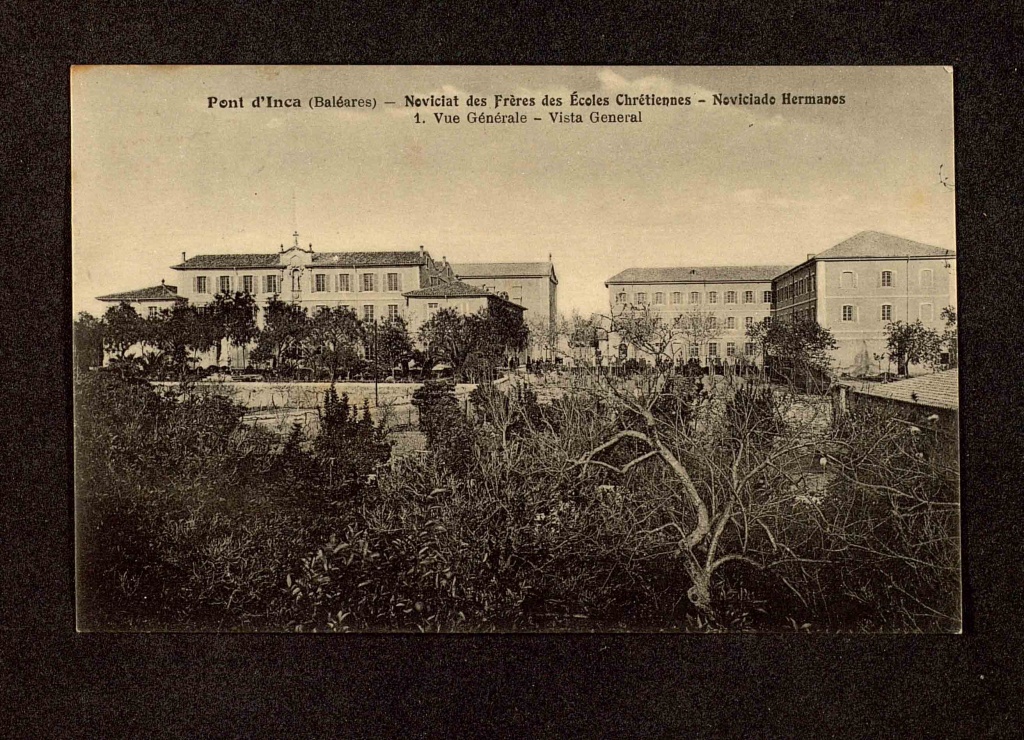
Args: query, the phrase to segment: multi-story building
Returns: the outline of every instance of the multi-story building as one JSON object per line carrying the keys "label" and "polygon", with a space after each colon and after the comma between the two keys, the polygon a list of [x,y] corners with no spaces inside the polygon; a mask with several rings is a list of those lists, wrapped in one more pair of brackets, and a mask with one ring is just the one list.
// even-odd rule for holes
{"label": "multi-story building", "polygon": [[[262,309],[272,297],[301,306],[311,315],[323,307],[343,307],[353,309],[361,320],[371,321],[400,317],[405,319],[412,334],[436,309],[448,307],[468,314],[498,303],[522,311],[523,307],[488,290],[458,281],[447,260],[435,261],[425,249],[398,251],[315,252],[312,245],[301,249],[296,233],[294,243],[288,250],[282,245],[277,253],[197,255],[189,258],[183,253],[182,262],[170,268],[182,273],[181,287],[165,285],[99,297],[106,302],[128,302],[144,317],[151,316],[181,300],[200,307],[210,304],[218,293],[246,292],[254,296],[258,305],[257,324],[263,325]],[[211,351],[201,358],[200,364],[205,366],[215,361],[237,367],[248,365],[248,348],[234,347],[224,340],[219,352]]]}
{"label": "multi-story building", "polygon": [[[688,342],[691,346],[666,348],[676,357],[684,360],[692,357],[704,362],[711,358],[729,362],[756,358],[756,349],[745,336],[748,327],[770,316],[772,303],[772,279],[788,267],[771,265],[765,266],[680,267],[662,268],[629,268],[605,281],[613,314],[630,307],[645,307],[669,324],[687,313],[706,315],[711,329],[701,342]],[[621,359],[642,356],[643,352],[629,346],[613,333],[609,339],[611,350]]]}
{"label": "multi-story building", "polygon": [[548,262],[487,263],[461,263],[452,265],[455,277],[468,284],[502,296],[528,310],[527,318],[535,325],[535,321],[546,320],[549,327],[553,327],[557,319],[557,296],[558,280],[550,255]]}
{"label": "multi-story building", "polygon": [[195,305],[207,305],[220,292],[247,292],[255,296],[260,307],[272,296],[303,306],[311,315],[320,307],[344,306],[353,309],[361,319],[367,320],[403,316],[405,307],[404,292],[455,280],[448,263],[435,261],[425,249],[403,251],[315,252],[311,244],[307,249],[300,248],[296,234],[294,245],[286,250],[282,244],[279,253],[200,255],[185,259],[171,268],[186,274],[179,295]]}
{"label": "multi-story building", "polygon": [[832,332],[839,346],[833,353],[836,372],[853,375],[884,369],[875,356],[885,352],[885,326],[894,321],[913,322],[920,319],[926,327],[942,331],[944,324],[941,314],[946,305],[955,305],[955,252],[874,231],[864,231],[818,254],[809,255],[806,261],[776,276],[772,284],[775,300],[772,320],[786,320],[792,317],[813,319]]}
{"label": "multi-story building", "polygon": [[443,282],[405,293],[407,323],[410,333],[415,334],[424,323],[440,310],[453,309],[460,314],[467,315],[486,310],[493,311],[506,308],[521,314],[526,310],[523,306],[491,291],[457,280],[449,282]]}

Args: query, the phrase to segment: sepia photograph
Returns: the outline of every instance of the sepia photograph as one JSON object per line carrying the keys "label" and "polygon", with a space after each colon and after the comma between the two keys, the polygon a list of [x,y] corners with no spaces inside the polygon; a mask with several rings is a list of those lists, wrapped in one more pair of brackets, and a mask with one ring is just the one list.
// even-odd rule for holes
{"label": "sepia photograph", "polygon": [[948,67],[799,67],[89,66],[70,69],[76,625],[83,632],[496,633],[960,633],[962,629],[953,70]]}

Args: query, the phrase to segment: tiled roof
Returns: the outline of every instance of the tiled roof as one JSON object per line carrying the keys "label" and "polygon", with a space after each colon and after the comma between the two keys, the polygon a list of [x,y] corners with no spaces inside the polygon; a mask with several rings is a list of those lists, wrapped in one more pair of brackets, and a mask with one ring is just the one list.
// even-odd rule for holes
{"label": "tiled roof", "polygon": [[789,270],[790,266],[763,265],[759,266],[711,266],[689,267],[647,268],[629,268],[608,279],[607,284],[660,283],[746,282],[761,282],[770,283],[773,278]]}
{"label": "tiled roof", "polygon": [[491,291],[456,280],[450,283],[443,283],[403,293],[404,297],[417,298],[430,298],[434,297],[443,298],[483,297],[496,298],[514,306],[523,307]]}
{"label": "tiled roof", "polygon": [[890,383],[866,383],[851,389],[853,393],[943,409],[958,409],[958,369],[952,369],[927,375],[920,376]]}
{"label": "tiled roof", "polygon": [[130,291],[97,297],[97,300],[108,302],[119,302],[123,301],[130,302],[172,300],[178,298],[176,286],[161,284],[161,285]]}
{"label": "tiled roof", "polygon": [[921,243],[875,231],[864,231],[816,255],[814,259],[875,258],[930,257],[955,257],[954,251]]}
{"label": "tiled roof", "polygon": [[269,254],[235,254],[199,255],[190,258],[171,268],[176,270],[191,269],[220,269],[262,267],[273,267],[279,265],[279,255],[275,253]]}
{"label": "tiled roof", "polygon": [[451,264],[452,268],[458,278],[505,277],[548,277],[552,271],[552,266],[550,262],[511,262],[509,263],[467,263]]}
{"label": "tiled roof", "polygon": [[[313,253],[311,264],[321,266],[358,267],[418,266],[426,262],[426,254],[418,249],[408,251],[370,251]],[[235,254],[199,255],[190,258],[172,268],[177,270],[200,269],[266,268],[280,266],[280,252],[267,254]]]}

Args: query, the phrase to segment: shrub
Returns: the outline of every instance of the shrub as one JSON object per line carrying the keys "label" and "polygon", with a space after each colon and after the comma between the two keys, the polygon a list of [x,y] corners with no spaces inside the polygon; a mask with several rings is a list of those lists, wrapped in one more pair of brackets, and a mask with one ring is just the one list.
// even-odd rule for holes
{"label": "shrub", "polygon": [[462,412],[454,392],[454,384],[444,381],[428,380],[414,392],[412,402],[419,414],[419,427],[426,437],[430,453],[441,467],[455,475],[465,475],[470,468],[473,451],[473,433],[471,425]]}

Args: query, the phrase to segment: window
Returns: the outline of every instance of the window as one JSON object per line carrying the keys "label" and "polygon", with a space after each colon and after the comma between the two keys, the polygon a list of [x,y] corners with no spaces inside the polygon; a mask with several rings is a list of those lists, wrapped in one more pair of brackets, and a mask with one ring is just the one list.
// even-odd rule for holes
{"label": "window", "polygon": [[276,294],[280,292],[279,277],[278,275],[267,275],[265,278],[265,292],[268,293]]}
{"label": "window", "polygon": [[816,277],[814,273],[812,273],[808,276],[809,284],[809,290],[813,292],[816,288],[815,287],[815,283]]}
{"label": "window", "polygon": [[647,296],[645,292],[640,292],[636,294],[636,303],[639,305],[644,305],[647,300]]}
{"label": "window", "polygon": [[716,304],[718,301],[718,294],[715,290],[708,293],[708,303],[712,304]]}
{"label": "window", "polygon": [[621,292],[616,295],[616,304],[625,304],[628,300],[626,292]]}
{"label": "window", "polygon": [[851,271],[845,271],[841,273],[840,280],[840,288],[854,288],[856,284],[855,274]]}
{"label": "window", "polygon": [[922,269],[920,273],[920,284],[922,288],[931,288],[933,285],[933,271],[930,269]]}
{"label": "window", "polygon": [[767,290],[763,292],[763,298],[762,303],[772,303],[773,301],[772,290]]}
{"label": "window", "polygon": [[351,275],[347,274],[338,274],[336,282],[338,292],[351,292]]}
{"label": "window", "polygon": [[660,292],[656,292],[654,295],[654,304],[659,305],[664,304],[664,293]]}
{"label": "window", "polygon": [[755,344],[751,342],[746,342],[744,349],[744,354],[748,356],[753,356],[755,353]]}
{"label": "window", "polygon": [[375,290],[375,275],[368,273],[364,273],[362,276],[362,291],[367,292],[371,292]]}
{"label": "window", "polygon": [[400,290],[400,278],[399,273],[387,273],[387,290],[390,292],[396,292]]}
{"label": "window", "polygon": [[681,303],[681,292],[672,292],[672,304],[676,304],[676,305]]}
{"label": "window", "polygon": [[689,344],[689,357],[693,358],[697,358],[699,354],[699,346],[696,344]]}
{"label": "window", "polygon": [[199,276],[195,278],[195,292],[202,294],[208,293],[207,276]]}
{"label": "window", "polygon": [[717,321],[717,317],[711,315],[708,319],[708,325],[711,330],[716,330],[718,325]]}
{"label": "window", "polygon": [[251,294],[255,292],[254,289],[254,277],[250,275],[245,275],[242,279],[242,288],[243,292]]}
{"label": "window", "polygon": [[892,271],[885,270],[881,272],[881,287],[893,287],[893,275]]}
{"label": "window", "polygon": [[296,268],[291,271],[292,291],[296,292],[301,290],[302,276],[302,272],[301,268]]}
{"label": "window", "polygon": [[324,274],[316,274],[314,278],[314,292],[327,292],[327,276]]}
{"label": "window", "polygon": [[156,306],[148,306],[148,317],[152,319],[157,317],[159,313],[159,308]]}
{"label": "window", "polygon": [[883,304],[881,307],[881,320],[887,322],[892,321],[892,305],[888,304]]}
{"label": "window", "polygon": [[748,328],[753,326],[754,321],[753,317],[745,317],[744,320],[744,325],[747,329]]}
{"label": "window", "polygon": [[[521,302],[523,293],[521,285],[513,285],[511,291],[511,299],[517,302]],[[496,287],[495,285],[495,292],[497,292]]]}
{"label": "window", "polygon": [[439,304],[435,302],[436,303],[428,303],[428,312],[432,314],[436,311],[438,310]]}
{"label": "window", "polygon": [[744,303],[748,304],[750,303],[754,303],[754,291],[744,291]]}
{"label": "window", "polygon": [[842,321],[847,322],[851,322],[855,320],[855,309],[853,305],[842,305]]}
{"label": "window", "polygon": [[219,284],[218,291],[224,293],[229,293],[231,290],[231,278],[228,276],[221,276],[219,279]]}
{"label": "window", "polygon": [[726,318],[726,328],[731,330],[736,328],[736,320],[734,316],[730,316]]}
{"label": "window", "polygon": [[368,321],[374,321],[374,306],[371,304],[367,304],[363,306],[363,320]]}
{"label": "window", "polygon": [[708,357],[718,357],[718,344],[715,342],[710,342],[708,345]]}
{"label": "window", "polygon": [[736,291],[727,291],[725,295],[725,303],[730,304],[736,304]]}
{"label": "window", "polygon": [[690,292],[689,303],[694,304],[699,303],[699,299],[700,297],[699,292],[694,291]]}
{"label": "window", "polygon": [[388,319],[391,320],[397,319],[399,316],[399,305],[393,304],[388,306]]}
{"label": "window", "polygon": [[923,321],[933,321],[933,304],[929,303],[921,303],[920,306],[920,319]]}
{"label": "window", "polygon": [[736,353],[736,346],[734,342],[728,342],[726,349],[726,355],[729,357],[734,357]]}
{"label": "window", "polygon": [[771,325],[773,319],[769,316],[764,318],[764,324],[766,327]]}
{"label": "window", "polygon": [[314,311],[314,316],[323,312],[327,309],[327,305],[316,305]]}

